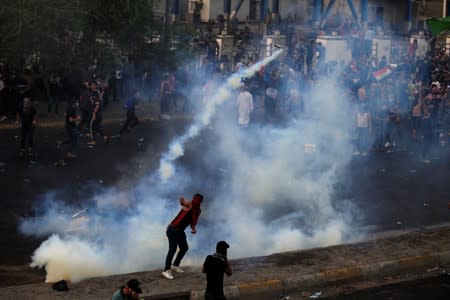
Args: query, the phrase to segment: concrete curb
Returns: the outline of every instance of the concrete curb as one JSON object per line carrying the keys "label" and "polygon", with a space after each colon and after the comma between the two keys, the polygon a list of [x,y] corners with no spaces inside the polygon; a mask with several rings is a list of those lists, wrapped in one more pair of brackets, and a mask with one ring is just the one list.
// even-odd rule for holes
{"label": "concrete curb", "polygon": [[[224,288],[225,295],[229,300],[252,295],[265,294],[263,295],[272,294],[276,296],[287,293],[297,291],[304,288],[312,288],[320,286],[325,286],[337,283],[353,281],[364,279],[381,279],[388,275],[393,276],[410,272],[424,271],[424,269],[440,265],[440,266],[450,264],[450,250],[442,252],[413,256],[409,256],[401,257],[395,260],[383,261],[372,264],[325,270],[320,272],[305,275],[297,277],[286,278],[282,280],[276,279],[257,282],[251,282],[243,284],[228,286]],[[197,300],[204,299],[204,289],[199,291],[191,291],[189,294],[189,300]]]}
{"label": "concrete curb", "polygon": [[[236,285],[228,286],[224,288],[224,293],[228,300],[237,299],[247,296],[252,295],[252,296],[264,294],[264,295],[271,294],[275,296],[282,294],[284,289],[282,280],[272,279],[274,280],[258,281],[252,282]],[[191,300],[197,300],[204,299],[205,290],[201,290],[199,291],[191,291],[189,298]]]}

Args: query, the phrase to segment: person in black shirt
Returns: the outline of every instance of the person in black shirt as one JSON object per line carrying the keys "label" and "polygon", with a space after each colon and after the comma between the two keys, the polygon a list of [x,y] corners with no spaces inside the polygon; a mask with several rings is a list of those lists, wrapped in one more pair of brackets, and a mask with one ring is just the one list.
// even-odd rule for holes
{"label": "person in black shirt", "polygon": [[74,153],[77,147],[78,143],[79,130],[78,129],[78,123],[81,117],[77,113],[77,108],[78,102],[74,97],[68,106],[65,114],[66,126],[66,130],[70,143],[70,150],[66,153],[66,157],[71,158],[75,158],[78,156]]}
{"label": "person in black shirt", "polygon": [[37,119],[37,112],[35,108],[31,103],[30,98],[25,97],[23,101],[23,105],[19,110],[17,114],[16,123],[21,125],[21,153],[20,151],[21,156],[24,155],[27,150],[28,145],[28,153],[30,156],[33,155],[33,142],[34,130],[36,125]]}
{"label": "person in black shirt", "polygon": [[207,279],[207,286],[205,294],[205,300],[226,300],[223,290],[223,285],[224,273],[231,277],[232,273],[232,270],[229,262],[227,258],[227,250],[230,246],[224,241],[219,241],[216,246],[216,253],[207,256],[204,262],[202,270],[203,273],[206,273]]}

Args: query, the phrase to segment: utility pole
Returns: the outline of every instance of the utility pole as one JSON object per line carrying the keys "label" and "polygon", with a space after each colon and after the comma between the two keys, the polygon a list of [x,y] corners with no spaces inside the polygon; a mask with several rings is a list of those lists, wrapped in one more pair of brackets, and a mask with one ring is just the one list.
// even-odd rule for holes
{"label": "utility pole", "polygon": [[448,6],[447,0],[443,0],[443,9],[442,16],[443,18],[447,17],[448,13],[447,15],[447,8],[448,10],[447,4]]}
{"label": "utility pole", "polygon": [[170,18],[171,14],[170,9],[170,0],[165,0],[165,5],[164,24],[164,31],[163,35],[164,35],[163,41],[163,45],[165,49],[167,49],[169,45],[170,29],[169,30],[170,22]]}

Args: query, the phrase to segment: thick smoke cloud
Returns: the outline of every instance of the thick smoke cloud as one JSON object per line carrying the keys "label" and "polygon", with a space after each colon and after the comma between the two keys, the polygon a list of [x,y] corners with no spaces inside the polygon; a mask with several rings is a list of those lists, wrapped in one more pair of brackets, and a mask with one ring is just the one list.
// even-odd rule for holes
{"label": "thick smoke cloud", "polygon": [[[232,258],[265,254],[340,243],[350,230],[351,220],[342,210],[336,211],[332,198],[333,186],[337,181],[338,171],[345,167],[351,158],[351,147],[347,135],[351,124],[341,92],[331,80],[316,83],[308,93],[300,90],[305,99],[307,110],[302,116],[290,121],[285,126],[254,125],[244,129],[237,127],[237,113],[232,109],[240,79],[258,71],[261,65],[269,63],[269,59],[240,74],[220,83],[217,97],[208,102],[186,133],[173,141],[161,159],[159,169],[150,173],[135,184],[132,191],[106,190],[89,201],[93,206],[75,216],[63,212],[76,212],[80,208],[68,207],[53,199],[37,217],[23,221],[21,228],[24,233],[49,237],[33,254],[31,267],[46,267],[48,283],[59,279],[80,280],[88,277],[158,268],[162,268],[168,246],[164,229],[178,211],[177,196],[189,197],[196,192],[203,192],[206,197],[196,236],[188,236],[190,249],[183,264],[199,264],[207,253],[213,252],[216,241],[224,239],[231,245],[230,254]],[[199,165],[198,170],[188,170],[178,160],[189,151]],[[208,141],[203,141],[201,151],[189,145],[198,143],[202,134],[208,135]],[[305,153],[305,144],[314,144],[316,151]]]}

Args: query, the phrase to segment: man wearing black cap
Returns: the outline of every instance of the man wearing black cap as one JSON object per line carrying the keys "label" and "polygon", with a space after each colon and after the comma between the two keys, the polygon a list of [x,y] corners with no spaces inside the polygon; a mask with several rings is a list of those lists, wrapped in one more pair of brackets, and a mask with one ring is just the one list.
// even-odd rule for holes
{"label": "man wearing black cap", "polygon": [[207,256],[203,265],[202,272],[207,274],[207,286],[205,294],[205,300],[226,300],[223,290],[223,283],[224,273],[231,277],[232,270],[227,258],[227,250],[230,246],[224,241],[219,241],[216,246],[216,253]]}
{"label": "man wearing black cap", "polygon": [[126,285],[122,286],[119,290],[116,291],[112,297],[112,300],[118,300],[135,299],[139,299],[139,294],[143,293],[142,292],[142,289],[140,287],[141,282],[136,279],[132,279],[128,281]]}

